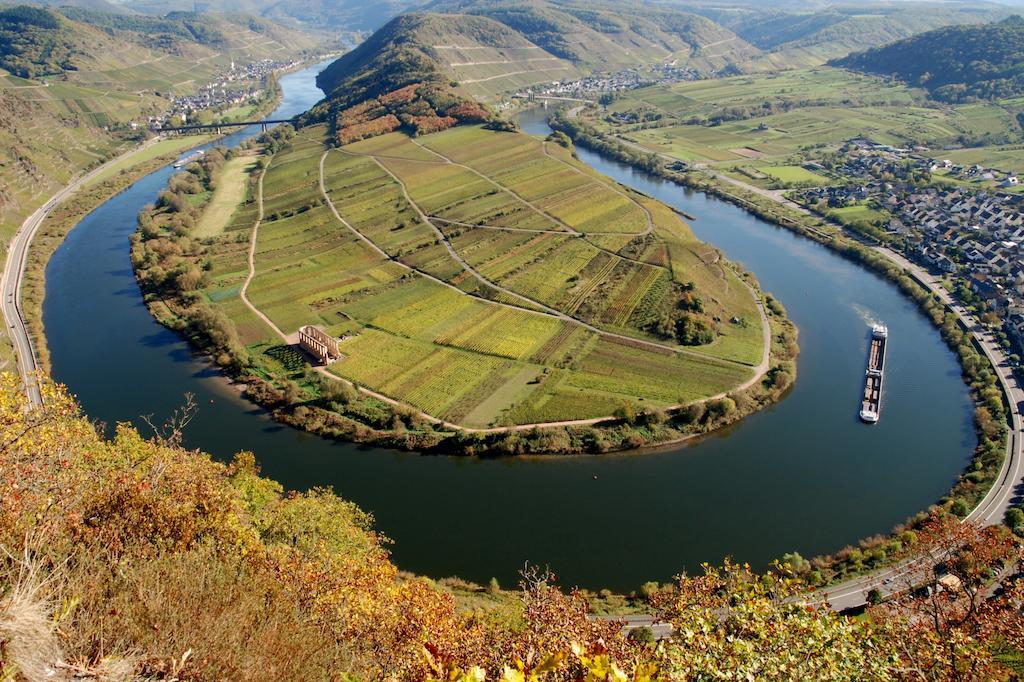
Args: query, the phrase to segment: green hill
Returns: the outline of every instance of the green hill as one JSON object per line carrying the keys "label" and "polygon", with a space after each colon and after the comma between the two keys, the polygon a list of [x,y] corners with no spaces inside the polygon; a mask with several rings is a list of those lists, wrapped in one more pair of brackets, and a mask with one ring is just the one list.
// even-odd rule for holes
{"label": "green hill", "polygon": [[702,13],[734,31],[742,38],[768,53],[768,61],[785,64],[816,65],[851,53],[882,45],[945,26],[979,23],[1002,19],[1010,13],[1008,9],[992,5],[922,2],[839,4],[822,8],[737,7],[701,9]]}
{"label": "green hill", "polygon": [[442,40],[457,44],[468,41],[497,49],[504,44],[522,44],[522,39],[500,24],[485,19],[427,14],[398,16],[353,50],[341,57],[318,76],[317,84],[328,96],[306,116],[309,121],[329,121],[335,129],[340,141],[345,143],[396,130],[400,127],[419,133],[442,130],[462,121],[482,121],[489,118],[489,112],[471,99],[457,92],[436,45]]}
{"label": "green hill", "polygon": [[864,72],[894,76],[911,84],[925,87],[935,99],[954,102],[1015,97],[1024,94],[1024,19],[1014,16],[997,23],[978,25],[948,27],[929,32],[882,47],[851,55],[832,64]]}
{"label": "green hill", "polygon": [[744,62],[757,55],[759,51],[730,31],[702,16],[653,4],[532,0],[526,2],[503,0],[441,0],[429,6],[431,10],[486,16],[507,25],[550,53],[583,67],[606,70],[653,62],[673,60],[700,70],[709,71]]}
{"label": "green hill", "polygon": [[712,71],[745,62],[759,54],[755,48],[705,18],[683,12],[644,6],[617,9],[609,4],[580,4],[532,0],[528,2],[446,0],[431,5],[432,12],[405,14],[394,19],[319,75],[318,83],[328,97],[310,112],[308,121],[331,121],[343,143],[402,128],[417,133],[443,129],[459,122],[484,120],[489,116],[474,102],[495,100],[501,94],[536,84],[577,77],[593,70],[610,70],[671,60],[701,70]]}

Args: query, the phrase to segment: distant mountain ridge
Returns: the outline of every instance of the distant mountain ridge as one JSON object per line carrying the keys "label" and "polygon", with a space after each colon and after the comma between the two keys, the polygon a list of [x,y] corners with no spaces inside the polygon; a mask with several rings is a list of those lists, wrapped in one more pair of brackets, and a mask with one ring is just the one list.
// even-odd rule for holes
{"label": "distant mountain ridge", "polygon": [[997,23],[947,27],[928,32],[878,48],[865,51],[834,61],[833,65],[869,73],[894,76],[908,83],[926,88],[935,99],[956,102],[1024,96],[1024,18],[1013,16]]}
{"label": "distant mountain ridge", "polygon": [[729,30],[704,17],[685,10],[652,3],[581,2],[574,0],[438,0],[427,7],[432,11],[485,16],[508,26],[550,53],[582,66],[603,70],[673,59],[701,70],[714,70],[750,60],[760,51]]}
{"label": "distant mountain ridge", "polygon": [[[424,5],[424,0],[198,0],[199,11],[212,12],[243,13],[310,28],[361,31],[374,31],[399,13]],[[134,10],[152,14],[161,14],[174,10],[193,10],[193,0],[126,0],[126,6]],[[87,2],[94,0],[77,0]]]}
{"label": "distant mountain ridge", "polygon": [[798,62],[819,63],[946,26],[989,22],[1003,19],[1012,12],[1009,8],[990,3],[935,2],[923,1],[911,2],[880,2],[821,4],[804,3],[803,7],[790,5],[784,8],[776,4],[717,7],[697,7],[693,9],[730,29],[753,45],[774,55],[785,55]]}

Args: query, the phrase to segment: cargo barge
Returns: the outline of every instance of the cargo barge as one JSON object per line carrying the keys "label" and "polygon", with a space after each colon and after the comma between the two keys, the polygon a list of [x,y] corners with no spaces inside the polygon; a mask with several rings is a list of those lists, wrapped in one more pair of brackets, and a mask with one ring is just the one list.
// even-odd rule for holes
{"label": "cargo barge", "polygon": [[883,325],[873,325],[871,334],[864,388],[859,416],[866,423],[877,423],[880,415],[880,408],[888,333],[887,327]]}

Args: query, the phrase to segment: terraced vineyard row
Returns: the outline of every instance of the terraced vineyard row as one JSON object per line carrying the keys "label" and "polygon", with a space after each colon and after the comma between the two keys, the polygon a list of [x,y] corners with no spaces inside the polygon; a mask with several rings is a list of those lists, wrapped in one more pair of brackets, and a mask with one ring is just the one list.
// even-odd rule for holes
{"label": "terraced vineyard row", "polygon": [[[305,130],[274,156],[264,178],[265,218],[258,235],[250,300],[288,334],[309,323],[344,335],[343,356],[329,371],[437,417],[481,427],[496,423],[594,418],[607,415],[624,404],[662,406],[724,392],[750,378],[751,368],[727,359],[704,358],[651,331],[650,318],[675,309],[676,281],[721,282],[699,258],[685,264],[676,257],[670,268],[632,260],[635,241],[643,253],[658,246],[669,256],[698,244],[678,217],[660,214],[656,233],[644,238],[649,213],[631,194],[614,190],[566,161],[548,156],[539,142],[518,134],[496,133],[477,128],[459,128],[413,141],[394,133],[326,153],[317,129]],[[205,295],[237,324],[249,344],[269,336],[238,301],[238,285],[245,272],[244,246],[256,212],[253,203],[245,202],[212,247],[214,282]],[[612,331],[651,340],[629,343],[585,325],[605,325]],[[452,216],[489,221],[486,228],[458,224]],[[583,237],[586,229],[594,229],[600,248]],[[715,291],[707,291],[709,306],[721,299]],[[722,305],[714,314],[733,312]],[[375,251],[360,235],[384,252]]]}

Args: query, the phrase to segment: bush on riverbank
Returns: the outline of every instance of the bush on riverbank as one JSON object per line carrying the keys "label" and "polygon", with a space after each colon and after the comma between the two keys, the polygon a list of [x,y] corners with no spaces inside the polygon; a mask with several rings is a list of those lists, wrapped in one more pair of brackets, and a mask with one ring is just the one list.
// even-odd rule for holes
{"label": "bush on riverbank", "polygon": [[42,309],[45,296],[45,271],[50,259],[63,242],[67,235],[82,219],[109,199],[129,186],[141,177],[171,162],[178,156],[178,152],[171,152],[121,171],[115,175],[75,194],[72,200],[66,200],[57,205],[43,222],[33,239],[29,249],[22,285],[22,304],[27,326],[32,339],[38,365],[45,370],[49,370],[50,356],[42,320]]}

